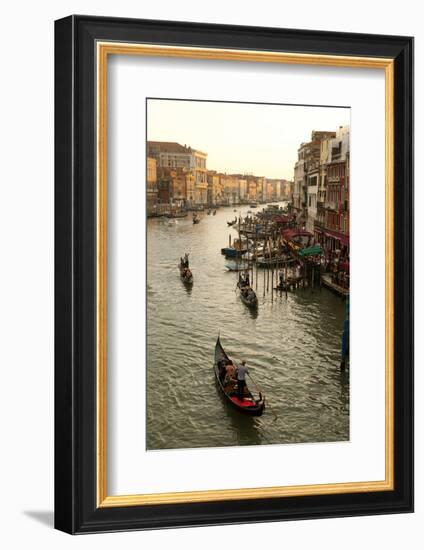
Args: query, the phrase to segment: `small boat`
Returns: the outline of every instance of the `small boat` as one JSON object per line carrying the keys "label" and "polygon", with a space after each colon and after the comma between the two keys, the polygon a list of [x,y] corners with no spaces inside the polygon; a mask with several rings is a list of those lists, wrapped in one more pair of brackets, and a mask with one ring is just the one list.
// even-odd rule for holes
{"label": "small boat", "polygon": [[258,306],[258,302],[256,294],[252,287],[250,285],[249,278],[248,274],[244,275],[240,274],[239,279],[237,286],[240,291],[240,298],[248,307],[255,308]]}
{"label": "small boat", "polygon": [[230,260],[228,261],[224,264],[226,268],[230,271],[245,271],[249,269],[250,268],[250,264],[249,262],[244,260],[245,259],[242,259],[238,261],[234,260]]}
{"label": "small boat", "polygon": [[282,263],[281,259],[277,257],[269,258],[265,258],[261,256],[257,258],[256,262],[259,268],[264,268],[277,265]]}
{"label": "small boat", "polygon": [[180,276],[182,280],[185,284],[193,284],[193,275],[189,267],[188,254],[186,254],[184,258],[180,258],[180,262],[179,266]]}
{"label": "small boat", "polygon": [[243,256],[246,253],[247,249],[240,249],[233,247],[225,247],[221,249],[221,254],[226,256],[228,258],[235,258]]}
{"label": "small boat", "polygon": [[249,208],[256,209],[258,205],[256,204],[258,203],[252,203],[248,206],[251,207]]}
{"label": "small boat", "polygon": [[244,287],[239,287],[240,291],[240,297],[243,302],[246,305],[251,308],[255,308],[258,306],[258,302],[256,294],[252,287],[248,286]]}
{"label": "small boat", "polygon": [[165,215],[169,219],[179,218],[183,218],[188,216],[188,213],[185,211],[174,211],[176,212],[171,212]]}
{"label": "small boat", "polygon": [[230,221],[227,221],[227,225],[230,226],[231,226],[235,225],[238,221],[237,217],[235,217],[235,219],[229,222]]}
{"label": "small boat", "polygon": [[290,286],[289,282],[283,282],[285,281],[281,282],[275,287],[274,286],[274,290],[278,291],[283,292],[290,290]]}
{"label": "small boat", "polygon": [[193,214],[193,220],[192,218],[193,224],[196,224],[200,223],[200,218],[195,214]]}
{"label": "small boat", "polygon": [[214,364],[214,370],[217,384],[220,389],[225,400],[233,407],[241,413],[252,416],[261,416],[265,408],[265,398],[260,391],[257,400],[246,385],[245,387],[243,399],[239,400],[237,396],[237,388],[235,383],[231,381],[227,383],[225,379],[226,375],[226,366],[233,364],[221,345],[220,339],[218,335],[215,347]]}

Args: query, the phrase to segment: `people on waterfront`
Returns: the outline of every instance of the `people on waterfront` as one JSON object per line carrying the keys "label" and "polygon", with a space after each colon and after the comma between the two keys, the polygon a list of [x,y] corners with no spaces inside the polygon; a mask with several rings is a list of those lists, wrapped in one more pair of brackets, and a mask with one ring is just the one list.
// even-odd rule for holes
{"label": "people on waterfront", "polygon": [[243,360],[237,369],[237,389],[238,399],[243,402],[244,394],[244,389],[246,385],[246,374],[249,372],[246,365],[246,362]]}

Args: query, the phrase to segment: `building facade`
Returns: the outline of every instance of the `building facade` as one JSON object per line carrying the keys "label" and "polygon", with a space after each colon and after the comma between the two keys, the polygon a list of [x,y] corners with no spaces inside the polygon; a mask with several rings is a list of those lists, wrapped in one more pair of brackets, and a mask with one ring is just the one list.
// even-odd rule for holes
{"label": "building facade", "polygon": [[311,134],[311,141],[307,142],[301,144],[298,150],[298,159],[294,168],[293,197],[293,210],[299,220],[307,230],[313,232],[316,218],[318,217],[319,200],[321,152],[321,145],[322,141],[334,138],[337,134],[333,131],[317,131],[313,130]]}
{"label": "building facade", "polygon": [[147,164],[146,168],[147,172],[146,179],[146,205],[147,215],[151,215],[155,214],[155,210],[158,200],[157,173],[157,168],[155,159],[151,157],[147,157]]}
{"label": "building facade", "polygon": [[321,146],[321,165],[320,169],[321,177],[320,196],[321,200],[314,224],[315,239],[321,243],[328,256],[337,251],[340,257],[345,259],[349,257],[349,217],[350,205],[349,201],[350,169],[350,132],[348,126],[339,127],[334,137],[323,142]]}
{"label": "building facade", "polygon": [[[195,183],[194,196],[192,200],[193,204],[206,204],[208,195],[207,168],[207,153],[192,148],[192,147],[173,142],[147,141],[147,155],[155,159],[158,168],[178,169],[182,169],[193,174]],[[189,197],[185,198],[189,203]]]}
{"label": "building facade", "polygon": [[207,202],[209,206],[217,206],[222,204],[223,198],[222,187],[219,174],[215,171],[208,171],[207,174],[208,191],[207,192]]}

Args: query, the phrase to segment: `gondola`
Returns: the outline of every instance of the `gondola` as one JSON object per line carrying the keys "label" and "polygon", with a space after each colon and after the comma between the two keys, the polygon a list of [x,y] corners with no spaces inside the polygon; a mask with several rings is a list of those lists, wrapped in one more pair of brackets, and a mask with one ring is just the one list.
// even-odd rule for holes
{"label": "gondola", "polygon": [[274,287],[274,290],[283,292],[287,290],[287,291],[290,290],[290,284],[283,281],[278,284],[278,286]]}
{"label": "gondola", "polygon": [[246,305],[251,308],[257,308],[258,304],[257,296],[252,287],[250,286],[248,278],[246,280],[241,273],[237,285],[240,291],[240,297],[243,302]]}
{"label": "gondola", "polygon": [[190,285],[193,284],[193,275],[188,265],[188,256],[185,262],[184,262],[183,258],[180,259],[180,263],[178,267],[179,267],[180,275],[181,280],[186,284]]}
{"label": "gondola", "polygon": [[258,307],[258,300],[256,294],[253,289],[249,286],[244,286],[246,287],[239,287],[240,291],[240,297],[243,302],[246,305],[251,308],[255,308]]}
{"label": "gondola", "polygon": [[217,384],[220,389],[225,400],[229,402],[233,408],[246,415],[253,416],[261,416],[265,408],[265,397],[259,391],[259,395],[256,400],[246,385],[245,387],[243,400],[241,402],[237,396],[237,390],[234,383],[225,384],[225,365],[232,364],[232,362],[222,347],[219,336],[218,336],[215,347],[214,366],[214,370]]}

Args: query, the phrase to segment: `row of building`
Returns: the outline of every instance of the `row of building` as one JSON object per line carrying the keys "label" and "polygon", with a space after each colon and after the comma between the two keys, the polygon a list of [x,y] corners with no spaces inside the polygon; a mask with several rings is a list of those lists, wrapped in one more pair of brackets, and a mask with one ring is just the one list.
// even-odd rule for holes
{"label": "row of building", "polygon": [[315,241],[320,243],[325,251],[330,251],[340,250],[342,258],[348,258],[349,252],[349,126],[341,126],[335,131],[312,131],[311,140],[301,144],[298,150],[298,159],[294,168],[294,183],[292,201],[292,210],[297,216],[297,222],[302,225],[315,236]]}
{"label": "row of building", "polygon": [[232,205],[253,202],[266,202],[282,200],[291,200],[293,192],[293,182],[282,179],[274,179],[248,174],[227,174],[207,169],[207,153],[173,142],[147,141],[147,211],[150,215],[155,213],[160,205],[169,204],[189,208],[202,205],[207,206]]}

